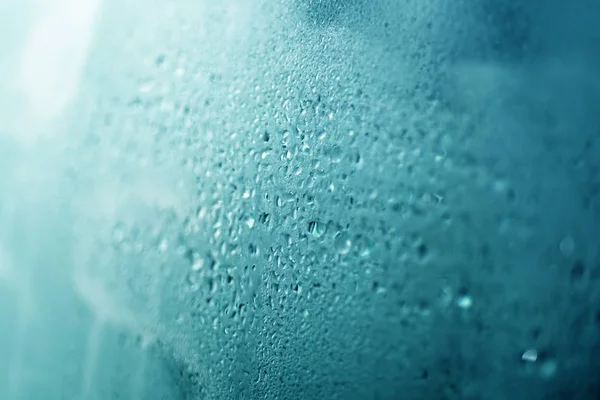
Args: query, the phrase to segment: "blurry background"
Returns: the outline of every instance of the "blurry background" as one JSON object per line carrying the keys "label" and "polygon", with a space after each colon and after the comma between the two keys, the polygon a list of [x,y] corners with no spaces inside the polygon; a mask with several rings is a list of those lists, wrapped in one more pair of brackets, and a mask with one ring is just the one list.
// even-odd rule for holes
{"label": "blurry background", "polygon": [[0,6],[0,284],[0,398],[12,400],[95,399],[600,399],[600,27],[600,3],[595,1],[285,0],[222,1],[4,0]]}

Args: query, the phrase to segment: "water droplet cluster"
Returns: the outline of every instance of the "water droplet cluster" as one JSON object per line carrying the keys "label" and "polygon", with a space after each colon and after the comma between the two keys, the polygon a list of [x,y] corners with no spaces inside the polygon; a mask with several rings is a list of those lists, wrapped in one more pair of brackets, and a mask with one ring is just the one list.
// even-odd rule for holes
{"label": "water droplet cluster", "polygon": [[[598,122],[588,104],[570,108],[566,103],[578,101],[583,77],[559,66],[524,62],[522,50],[511,51],[480,23],[488,7],[444,6],[428,0],[399,6],[392,1],[285,0],[280,2],[228,0],[221,2],[161,2],[140,14],[137,1],[122,6],[110,1],[82,81],[80,100],[70,128],[79,134],[59,152],[61,173],[57,185],[73,195],[51,206],[67,215],[56,230],[71,240],[55,251],[68,267],[54,269],[77,312],[83,358],[82,388],[70,398],[111,389],[128,398],[230,399],[235,398],[416,398],[463,399],[549,396],[578,390],[568,382],[577,373],[585,390],[593,391],[592,369],[600,364],[585,357],[597,350],[600,325],[598,226],[600,202]],[[12,279],[15,270],[0,251],[0,283]],[[546,93],[566,86],[565,100]],[[589,105],[600,98],[600,91],[589,89]],[[114,378],[130,368],[131,381]]]}

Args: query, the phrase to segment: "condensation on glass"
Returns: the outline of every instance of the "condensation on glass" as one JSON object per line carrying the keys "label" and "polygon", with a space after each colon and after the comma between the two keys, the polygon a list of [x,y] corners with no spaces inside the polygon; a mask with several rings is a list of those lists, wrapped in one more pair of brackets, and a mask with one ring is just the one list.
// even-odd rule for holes
{"label": "condensation on glass", "polygon": [[0,398],[9,400],[60,399],[447,399],[594,399],[600,396],[600,193],[600,3],[586,0],[510,1],[366,0],[10,1],[1,3],[0,108]]}

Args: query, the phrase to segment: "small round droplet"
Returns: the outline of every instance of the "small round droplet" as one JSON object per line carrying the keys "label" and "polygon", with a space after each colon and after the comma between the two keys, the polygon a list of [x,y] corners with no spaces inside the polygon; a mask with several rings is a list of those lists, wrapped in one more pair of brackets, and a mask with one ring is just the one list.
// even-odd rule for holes
{"label": "small round droplet", "polygon": [[339,233],[335,236],[334,241],[335,247],[339,254],[340,254],[344,255],[349,253],[351,248],[351,242],[346,234],[342,233]]}
{"label": "small round droplet", "polygon": [[539,372],[541,377],[545,379],[549,379],[553,377],[556,373],[558,369],[558,365],[557,361],[553,359],[550,359],[545,361],[541,364]]}
{"label": "small round droplet", "polygon": [[559,244],[559,248],[563,256],[567,257],[571,255],[574,252],[575,248],[575,244],[574,239],[570,236],[566,236],[561,240]]}
{"label": "small round droplet", "polygon": [[140,93],[147,93],[152,91],[154,87],[154,82],[150,80],[143,82],[139,87],[138,89]]}
{"label": "small round droplet", "polygon": [[161,54],[156,57],[155,62],[156,66],[160,66],[164,63],[166,58],[164,54]]}
{"label": "small round droplet", "polygon": [[341,162],[343,154],[342,148],[336,145],[331,148],[329,152],[330,160],[333,163],[337,163]]}
{"label": "small round droplet", "polygon": [[159,243],[158,247],[158,251],[161,252],[166,252],[168,249],[168,244],[167,240],[163,238]]}
{"label": "small round droplet", "polygon": [[471,296],[467,295],[461,295],[457,300],[457,306],[462,309],[469,309],[472,307],[473,303]]}

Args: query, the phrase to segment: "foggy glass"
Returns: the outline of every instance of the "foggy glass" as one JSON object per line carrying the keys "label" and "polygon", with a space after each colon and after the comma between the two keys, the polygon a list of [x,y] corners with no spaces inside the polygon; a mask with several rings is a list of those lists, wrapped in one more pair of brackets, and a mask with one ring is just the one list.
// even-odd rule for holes
{"label": "foggy glass", "polygon": [[600,397],[600,32],[600,2],[589,0],[442,1],[438,0],[78,0],[4,0],[0,6],[0,282],[0,398],[5,400],[104,399],[152,400],[239,399],[403,399],[407,400],[596,399]]}

